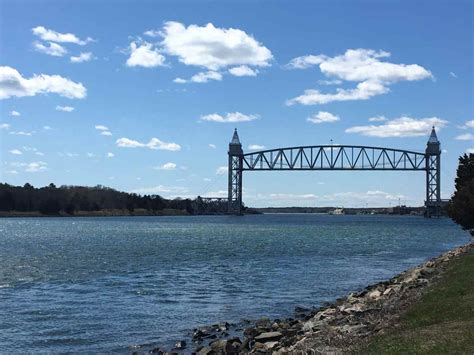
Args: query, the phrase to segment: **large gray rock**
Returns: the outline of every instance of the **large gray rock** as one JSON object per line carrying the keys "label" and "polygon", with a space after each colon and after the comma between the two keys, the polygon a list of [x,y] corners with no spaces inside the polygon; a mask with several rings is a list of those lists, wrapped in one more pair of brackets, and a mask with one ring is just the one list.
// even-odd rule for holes
{"label": "large gray rock", "polygon": [[274,331],[276,332],[266,332],[259,335],[255,337],[255,339],[256,341],[261,343],[277,341],[278,340],[283,336],[282,333],[278,332]]}

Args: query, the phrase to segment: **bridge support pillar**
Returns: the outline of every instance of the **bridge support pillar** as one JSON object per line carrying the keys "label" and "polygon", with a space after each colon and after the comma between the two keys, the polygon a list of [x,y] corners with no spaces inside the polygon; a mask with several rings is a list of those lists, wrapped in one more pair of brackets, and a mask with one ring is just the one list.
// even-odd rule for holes
{"label": "bridge support pillar", "polygon": [[442,207],[441,196],[441,180],[440,182],[441,175],[441,156],[440,143],[437,137],[434,126],[433,128],[425,150],[426,161],[426,184],[425,217],[440,216]]}
{"label": "bridge support pillar", "polygon": [[232,140],[229,145],[228,158],[228,214],[243,215],[242,200],[242,181],[243,159],[243,150],[237,133],[237,129],[235,129]]}

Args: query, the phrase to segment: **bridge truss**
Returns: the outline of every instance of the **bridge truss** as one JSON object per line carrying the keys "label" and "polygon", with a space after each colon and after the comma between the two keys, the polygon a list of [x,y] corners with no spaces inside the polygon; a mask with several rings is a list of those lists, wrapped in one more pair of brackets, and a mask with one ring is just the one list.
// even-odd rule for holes
{"label": "bridge truss", "polygon": [[244,153],[236,130],[230,144],[228,153],[229,161],[228,212],[234,214],[242,214],[242,172],[247,171],[271,171],[275,170],[284,171],[333,170],[344,170],[355,171],[359,170],[376,171],[424,171],[426,175],[426,198],[425,203],[427,216],[439,213],[441,204],[440,191],[440,159],[441,153],[434,126],[424,153],[405,150],[381,147],[346,145],[321,145],[290,147]]}

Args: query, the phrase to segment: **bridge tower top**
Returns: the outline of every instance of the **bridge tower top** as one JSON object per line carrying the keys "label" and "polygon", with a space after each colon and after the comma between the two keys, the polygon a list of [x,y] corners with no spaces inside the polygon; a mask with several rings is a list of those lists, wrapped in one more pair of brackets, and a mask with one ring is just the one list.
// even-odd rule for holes
{"label": "bridge tower top", "polygon": [[435,127],[433,126],[430,137],[429,138],[427,143],[426,154],[433,155],[439,155],[440,153],[440,142],[437,137],[436,130],[435,132]]}
{"label": "bridge tower top", "polygon": [[238,132],[237,134],[237,129],[235,129],[234,132],[232,139],[229,145],[229,154],[232,155],[241,155],[243,154],[242,145],[239,139]]}

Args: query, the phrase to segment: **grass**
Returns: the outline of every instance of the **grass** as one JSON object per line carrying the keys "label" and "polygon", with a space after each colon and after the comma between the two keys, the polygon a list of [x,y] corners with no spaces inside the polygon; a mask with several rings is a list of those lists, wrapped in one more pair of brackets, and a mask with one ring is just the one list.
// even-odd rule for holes
{"label": "grass", "polygon": [[370,354],[474,354],[474,253],[470,253],[453,261],[440,280],[433,285],[422,298],[408,310],[401,320],[400,326],[390,330],[383,335],[376,336],[367,347],[357,353]]}

